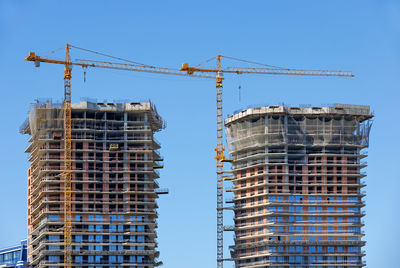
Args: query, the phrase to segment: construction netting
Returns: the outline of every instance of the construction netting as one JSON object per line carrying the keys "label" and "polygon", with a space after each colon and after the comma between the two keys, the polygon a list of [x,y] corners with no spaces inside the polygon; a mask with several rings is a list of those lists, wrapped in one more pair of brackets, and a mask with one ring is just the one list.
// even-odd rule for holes
{"label": "construction netting", "polygon": [[44,129],[64,129],[64,114],[63,107],[61,103],[56,103],[49,101],[38,101],[32,105],[30,110],[29,117],[29,125],[30,133],[33,137],[37,131]]}
{"label": "construction netting", "polygon": [[230,124],[226,129],[229,151],[234,151],[249,147],[257,147],[269,144],[277,144],[281,143],[305,145],[318,145],[322,146],[329,145],[363,145],[368,146],[368,140],[371,124],[370,120],[361,121],[358,117],[352,116],[318,116],[267,115],[261,116],[246,118]]}
{"label": "construction netting", "polygon": [[255,119],[241,120],[241,121],[231,125],[226,129],[226,135],[228,142],[229,151],[237,150],[241,148],[248,147],[254,147],[261,146],[265,144],[265,138],[266,126],[264,117],[259,117]]}

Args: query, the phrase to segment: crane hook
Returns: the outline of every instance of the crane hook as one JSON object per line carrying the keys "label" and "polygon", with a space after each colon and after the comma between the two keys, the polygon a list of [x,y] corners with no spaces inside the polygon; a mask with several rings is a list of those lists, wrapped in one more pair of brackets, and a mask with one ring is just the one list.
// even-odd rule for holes
{"label": "crane hook", "polygon": [[86,81],[86,72],[87,66],[82,66],[84,76],[83,79],[85,83]]}

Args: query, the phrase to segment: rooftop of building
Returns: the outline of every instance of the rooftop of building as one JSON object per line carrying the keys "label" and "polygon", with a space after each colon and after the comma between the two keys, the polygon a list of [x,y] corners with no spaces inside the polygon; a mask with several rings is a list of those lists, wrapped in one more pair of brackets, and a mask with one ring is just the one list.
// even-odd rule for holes
{"label": "rooftop of building", "polygon": [[27,245],[27,240],[25,239],[26,240],[21,240],[20,244],[18,245],[11,246],[3,248],[0,248],[0,254],[3,254],[15,251],[22,249],[20,248]]}
{"label": "rooftop of building", "polygon": [[296,116],[310,116],[308,115],[317,116],[319,115],[324,116],[355,116],[360,117],[362,121],[369,119],[373,117],[373,115],[370,111],[370,106],[365,105],[339,104],[335,104],[331,106],[299,107],[287,107],[284,105],[280,105],[257,107],[253,107],[242,110],[236,112],[232,115],[228,115],[227,119],[225,120],[225,124],[228,125],[238,120],[250,117],[264,115],[276,114],[280,114]]}
{"label": "rooftop of building", "polygon": [[[112,102],[107,102],[107,100],[100,102],[96,100],[86,100],[76,103],[72,103],[72,109],[77,110],[88,110],[111,111],[143,111],[156,110],[155,106],[151,101],[137,102],[127,102],[129,101],[123,102],[118,101]],[[43,100],[36,100],[32,105],[33,108],[46,109],[55,109],[64,107],[62,102],[55,102],[50,99],[45,99]]]}
{"label": "rooftop of building", "polygon": [[[158,113],[155,105],[151,101],[137,102],[123,102],[119,101],[111,102],[107,102],[106,100],[102,102],[97,102],[97,100],[87,99],[89,100],[84,100],[77,103],[72,103],[71,106],[74,111],[84,111],[91,110],[97,112],[147,112],[151,114],[152,118],[160,124],[164,128],[166,123]],[[32,118],[41,114],[45,113],[50,109],[60,109],[58,114],[59,118],[63,118],[63,102],[55,102],[50,99],[44,99],[42,100],[37,100],[31,105],[29,117],[25,121],[20,128],[20,134],[27,134],[31,132],[30,126],[32,123]]]}
{"label": "rooftop of building", "polygon": [[26,239],[21,241],[19,245],[12,246],[0,249],[0,268],[9,268],[22,267],[26,267],[25,265],[27,261],[27,241]]}

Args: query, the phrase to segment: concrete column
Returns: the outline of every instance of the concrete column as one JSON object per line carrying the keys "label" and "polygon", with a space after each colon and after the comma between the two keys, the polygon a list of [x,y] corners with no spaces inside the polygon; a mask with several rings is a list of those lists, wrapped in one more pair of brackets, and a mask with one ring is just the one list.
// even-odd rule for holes
{"label": "concrete column", "polygon": [[326,117],[323,117],[322,124],[322,130],[323,142],[322,153],[325,153],[326,137],[326,126],[325,121]]}
{"label": "concrete column", "polygon": [[[285,136],[284,140],[285,140],[284,146],[285,154],[285,160],[284,158],[285,163],[288,163],[288,145],[287,141],[288,141],[286,137],[287,137],[288,129],[288,117],[286,114],[284,117],[284,130]],[[284,179],[284,183],[287,184],[289,183],[289,176],[287,175],[285,175],[283,179]],[[284,165],[284,169],[283,171],[287,174],[288,174],[289,168],[287,164],[285,167]],[[289,190],[288,185],[287,186],[286,184],[285,189],[281,189],[284,191],[285,190]]]}
{"label": "concrete column", "polygon": [[[127,149],[127,131],[126,133],[127,127],[127,119],[128,117],[127,112],[124,112],[124,150],[126,151]],[[128,159],[127,158],[126,152],[124,154],[124,160]]]}
{"label": "concrete column", "polygon": [[[265,173],[268,174],[269,172],[269,164],[268,166],[269,160],[268,153],[269,149],[268,145],[269,139],[268,132],[269,134],[269,117],[267,114],[265,117],[265,133],[268,135],[265,135],[265,140],[266,144],[265,151],[266,152],[265,161],[266,165],[265,166]],[[269,177],[270,176],[266,175],[265,182],[268,183],[269,181]],[[266,186],[266,193],[269,193],[269,186]]]}

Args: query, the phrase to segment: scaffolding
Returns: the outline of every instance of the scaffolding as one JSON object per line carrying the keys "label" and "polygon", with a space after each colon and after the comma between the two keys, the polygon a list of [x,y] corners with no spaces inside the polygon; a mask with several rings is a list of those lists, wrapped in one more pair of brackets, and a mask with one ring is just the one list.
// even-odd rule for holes
{"label": "scaffolding", "polygon": [[[369,134],[372,123],[370,119],[369,110],[364,106],[345,106],[352,108],[347,109],[338,105],[334,107],[326,107],[300,108],[294,107],[286,108],[283,106],[272,106],[259,108],[249,109],[244,112],[229,117],[226,123],[228,144],[230,151],[239,151],[247,148],[263,146],[267,143],[272,144],[312,145],[326,146],[327,145],[352,145],[369,146]],[[241,120],[239,119],[250,118],[249,120]],[[267,112],[268,116],[264,116]]]}

